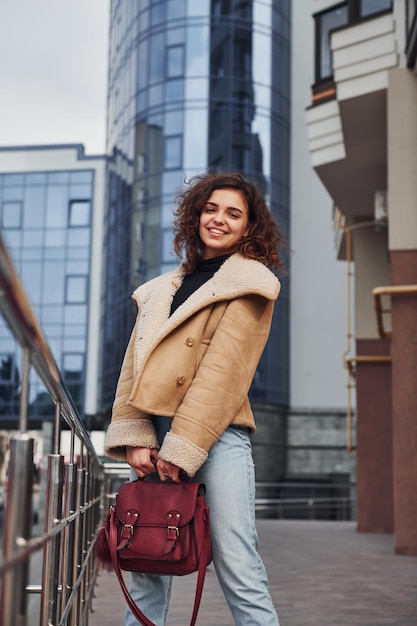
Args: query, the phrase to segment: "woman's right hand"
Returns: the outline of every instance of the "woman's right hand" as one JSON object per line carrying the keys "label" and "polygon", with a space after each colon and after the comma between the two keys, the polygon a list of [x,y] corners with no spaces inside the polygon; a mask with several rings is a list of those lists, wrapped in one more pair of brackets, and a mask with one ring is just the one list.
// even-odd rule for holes
{"label": "woman's right hand", "polygon": [[134,447],[126,446],[126,461],[136,472],[139,478],[143,478],[148,475],[157,471],[156,467],[156,463],[158,459],[158,449],[153,449],[141,447]]}

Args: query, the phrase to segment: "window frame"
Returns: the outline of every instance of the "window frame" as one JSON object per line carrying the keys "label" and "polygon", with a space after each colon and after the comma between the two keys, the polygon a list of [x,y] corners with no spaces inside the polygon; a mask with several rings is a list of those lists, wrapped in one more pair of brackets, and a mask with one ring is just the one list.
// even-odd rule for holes
{"label": "window frame", "polygon": [[[92,203],[91,198],[73,198],[68,201],[68,228],[87,228],[91,227]],[[88,222],[84,224],[71,224],[71,213],[73,205],[78,203],[86,203],[89,205],[89,209]]]}
{"label": "window frame", "polygon": [[[85,274],[67,274],[65,277],[65,281],[64,304],[66,305],[77,305],[88,304],[88,276]],[[83,279],[84,283],[84,295],[82,300],[75,300],[69,299],[69,284],[71,279]]]}
{"label": "window frame", "polygon": [[[1,204],[1,229],[4,229],[5,231],[14,230],[22,230],[23,224],[23,204],[24,204],[22,200],[3,200]],[[6,226],[4,223],[5,205],[19,205],[19,216],[18,225],[14,226]]]}
{"label": "window frame", "polygon": [[[168,135],[164,137],[164,168],[166,171],[177,170],[182,167],[183,157],[183,134],[174,134],[172,135]],[[174,164],[169,164],[167,160],[168,151],[167,149],[168,141],[178,140],[180,145],[179,153],[178,154],[179,160]]]}

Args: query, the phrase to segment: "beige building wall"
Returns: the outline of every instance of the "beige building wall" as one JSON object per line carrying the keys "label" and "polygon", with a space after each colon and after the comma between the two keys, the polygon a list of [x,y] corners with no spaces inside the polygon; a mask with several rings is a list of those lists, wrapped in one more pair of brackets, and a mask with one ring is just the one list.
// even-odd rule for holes
{"label": "beige building wall", "polygon": [[[387,229],[383,227],[378,228],[372,225],[352,230],[353,247],[355,266],[355,339],[378,339],[378,333],[372,292],[375,287],[389,284],[390,280],[389,276],[390,268],[387,250]],[[387,329],[389,320],[387,319]]]}
{"label": "beige building wall", "polygon": [[389,250],[411,250],[417,248],[417,100],[417,83],[416,76],[408,69],[397,68],[389,71],[388,108],[388,202],[389,224]]}

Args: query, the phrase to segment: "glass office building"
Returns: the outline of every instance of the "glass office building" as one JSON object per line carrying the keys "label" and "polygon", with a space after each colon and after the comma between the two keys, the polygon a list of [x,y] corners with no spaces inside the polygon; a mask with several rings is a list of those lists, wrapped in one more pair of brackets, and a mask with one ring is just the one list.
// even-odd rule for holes
{"label": "glass office building", "polygon": [[[57,364],[81,414],[85,414],[86,369],[89,333],[89,316],[94,308],[90,291],[93,250],[92,226],[94,222],[93,209],[102,215],[97,187],[97,166],[101,169],[100,175],[104,191],[105,157],[90,160],[83,157],[82,146],[62,147],[0,148],[0,217],[1,233],[36,316],[39,321]],[[0,316],[0,427],[16,426],[19,403],[19,385],[21,373],[21,352],[4,320]],[[48,394],[33,369],[30,374],[29,423],[31,428],[38,428],[43,420],[54,419],[55,409]],[[105,204],[103,192],[101,203]]]}
{"label": "glass office building", "polygon": [[[138,284],[179,264],[172,251],[172,213],[175,194],[191,176],[211,168],[238,170],[253,180],[266,195],[271,211],[287,234],[289,227],[290,0],[284,0],[113,0],[111,6],[109,65],[107,150],[111,158],[109,169],[109,199],[106,218],[107,256],[103,310],[104,344],[101,388],[103,408],[110,407],[121,362],[134,319],[130,295]],[[263,405],[288,406],[288,287],[286,283],[277,305],[270,338],[251,388],[252,402]]]}

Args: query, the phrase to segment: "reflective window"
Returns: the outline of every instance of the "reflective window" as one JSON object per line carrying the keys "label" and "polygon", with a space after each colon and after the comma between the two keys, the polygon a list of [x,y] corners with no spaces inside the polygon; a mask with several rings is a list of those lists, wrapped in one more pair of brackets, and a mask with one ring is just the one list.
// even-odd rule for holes
{"label": "reflective window", "polygon": [[66,230],[62,229],[49,229],[45,231],[45,236],[44,245],[51,248],[55,247],[64,248],[66,241]]}
{"label": "reflective window", "polygon": [[82,303],[86,302],[87,296],[87,276],[66,276],[66,282],[65,299],[67,303]]}
{"label": "reflective window", "polygon": [[49,186],[47,189],[46,216],[46,228],[65,228],[67,225],[67,219],[68,193],[66,187],[56,186]]}
{"label": "reflective window", "polygon": [[161,214],[161,226],[164,227],[172,228],[174,208],[173,203],[171,198],[170,201],[162,203]]}
{"label": "reflective window", "polygon": [[81,247],[83,246],[87,248],[90,242],[90,228],[85,228],[79,227],[75,229],[70,229],[68,232],[68,246],[73,247]]}
{"label": "reflective window", "polygon": [[40,303],[41,290],[42,284],[42,264],[39,262],[35,262],[31,260],[31,261],[22,262],[21,271],[21,277],[29,298],[32,303]]}
{"label": "reflective window", "polygon": [[184,96],[184,81],[181,79],[174,80],[169,80],[166,84],[166,102],[177,102],[183,100]]}
{"label": "reflective window", "polygon": [[[208,111],[206,107],[205,109],[192,109],[186,111],[184,123],[185,132],[184,143],[184,166],[186,170],[201,168],[205,168],[207,164],[208,136]],[[198,141],[195,140],[198,136]]]}
{"label": "reflective window", "polygon": [[319,56],[316,73],[316,80],[320,80],[331,77],[333,73],[331,48],[330,41],[331,34],[334,29],[342,26],[348,24],[348,7],[347,5],[332,9],[321,14],[316,18],[317,22],[316,24],[319,40]]}
{"label": "reflective window", "polygon": [[184,174],[182,170],[177,171],[170,171],[164,172],[162,179],[162,194],[172,197],[174,189],[180,189],[183,183]]}
{"label": "reflective window", "polygon": [[[15,371],[14,359],[14,355],[1,352],[0,355],[0,385],[4,385],[5,383],[9,383],[15,379],[14,371]],[[4,387],[0,389],[0,398],[4,399],[5,390]]]}
{"label": "reflective window", "polygon": [[165,169],[177,169],[181,167],[182,161],[182,138],[181,134],[176,136],[166,137],[165,140]]}
{"label": "reflective window", "polygon": [[154,25],[163,22],[165,15],[165,6],[163,2],[161,2],[157,4],[153,4],[151,8],[151,24]]}
{"label": "reflective window", "polygon": [[21,244],[22,234],[19,229],[5,229],[3,234],[6,245],[12,253],[12,257],[14,251],[19,249]]}
{"label": "reflective window", "polygon": [[66,381],[81,381],[82,377],[84,362],[84,355],[81,353],[64,353],[62,360],[62,366],[64,373]]}
{"label": "reflective window", "polygon": [[363,17],[371,15],[382,11],[392,9],[392,0],[360,0],[360,16]]}
{"label": "reflective window", "polygon": [[10,186],[8,187],[4,187],[2,193],[2,197],[3,201],[23,201],[24,195],[24,187],[18,186]]}
{"label": "reflective window", "polygon": [[185,0],[168,0],[167,5],[167,20],[177,19],[181,18],[185,16]]}
{"label": "reflective window", "polygon": [[77,305],[75,304],[71,305],[69,304],[65,306],[64,319],[64,325],[71,324],[86,324],[87,320],[87,305]]}
{"label": "reflective window", "polygon": [[146,89],[145,91],[140,92],[137,97],[137,99],[136,110],[138,114],[142,113],[147,107],[147,97],[148,93]]}
{"label": "reflective window", "polygon": [[272,73],[271,64],[272,61],[271,56],[271,37],[258,33],[254,34],[254,41],[253,50],[251,50],[252,60],[252,65],[251,74],[253,73],[254,80],[256,84],[271,85],[271,71]]}
{"label": "reflective window", "polygon": [[22,250],[22,261],[28,260],[33,261],[39,260],[43,258],[43,252],[42,248],[28,248]]}
{"label": "reflective window", "polygon": [[140,14],[139,21],[139,32],[143,32],[147,30],[149,26],[149,12],[150,11],[146,10]]}
{"label": "reflective window", "polygon": [[46,173],[35,172],[31,172],[26,174],[26,184],[29,185],[44,185],[46,184],[46,180],[47,178]]}
{"label": "reflective window", "polygon": [[138,47],[137,60],[137,87],[138,91],[147,86],[148,82],[148,41],[146,40],[140,43]]}
{"label": "reflective window", "polygon": [[25,188],[24,203],[23,228],[27,229],[38,228],[43,228],[45,216],[45,199],[46,195],[44,186],[29,186]]}
{"label": "reflective window", "polygon": [[4,415],[10,418],[18,415],[20,395],[19,392],[19,380],[20,378],[18,365],[16,365],[15,354],[2,351],[0,354],[0,415]]}
{"label": "reflective window", "polygon": [[185,30],[183,26],[179,28],[171,28],[167,31],[166,35],[167,39],[167,45],[171,45],[180,43],[184,43],[185,34]]}
{"label": "reflective window", "polygon": [[163,81],[165,76],[164,61],[164,41],[163,34],[158,34],[151,37],[150,68],[150,80],[151,84],[157,83]]}
{"label": "reflective window", "polygon": [[76,260],[78,261],[82,259],[88,260],[90,257],[89,252],[89,248],[87,247],[69,247],[67,251],[67,259],[72,260]]}
{"label": "reflective window", "polygon": [[[84,336],[76,336],[76,335],[70,338],[65,337],[63,343],[63,347],[65,352],[85,352],[86,348],[86,341]],[[80,325],[73,327],[79,331]]]}
{"label": "reflective window", "polygon": [[66,255],[65,247],[64,247],[60,245],[55,245],[57,246],[45,247],[44,250],[44,258],[46,261],[63,260],[65,259]]}
{"label": "reflective window", "polygon": [[45,263],[43,276],[42,295],[42,301],[46,304],[58,304],[64,302],[64,287],[65,283],[64,274],[64,266],[63,262],[56,261]]}
{"label": "reflective window", "polygon": [[69,183],[70,172],[52,172],[48,174],[48,183],[56,185],[57,184],[65,184]]}
{"label": "reflective window", "polygon": [[176,258],[173,249],[172,241],[173,239],[173,234],[172,230],[164,230],[162,237],[162,260],[165,262],[172,262]]}
{"label": "reflective window", "polygon": [[73,184],[91,184],[93,180],[93,173],[90,171],[74,171],[70,172],[70,183]]}
{"label": "reflective window", "polygon": [[77,227],[88,226],[90,222],[90,201],[86,200],[71,200],[69,207],[69,227]]}
{"label": "reflective window", "polygon": [[70,200],[83,199],[87,199],[91,197],[92,191],[92,185],[90,184],[87,185],[83,184],[79,184],[73,183],[70,187],[70,191],[69,196]]}
{"label": "reflective window", "polygon": [[166,112],[165,117],[164,130],[167,135],[171,135],[177,132],[182,132],[183,126],[183,110],[176,110],[178,111]]}
{"label": "reflective window", "polygon": [[2,202],[2,220],[1,224],[3,229],[16,229],[21,228],[22,220],[22,209],[23,207],[22,202]]}
{"label": "reflective window", "polygon": [[187,78],[185,88],[186,88],[185,97],[186,100],[202,100],[206,101],[209,95],[209,81],[204,78]]}
{"label": "reflective window", "polygon": [[198,2],[188,2],[188,17],[197,16],[208,16],[210,12],[210,0],[198,0]]}
{"label": "reflective window", "polygon": [[167,49],[167,63],[166,68],[167,74],[167,78],[174,78],[183,76],[184,72],[184,45],[168,46]]}
{"label": "reflective window", "polygon": [[70,261],[68,260],[66,264],[66,272],[69,276],[70,274],[75,275],[87,275],[89,270],[89,264],[87,260],[82,261],[76,260],[78,261]]}
{"label": "reflective window", "polygon": [[[163,99],[163,84],[161,83],[162,84],[155,85],[149,88],[149,105],[150,107],[159,105],[162,103]],[[159,121],[158,123],[156,124],[161,125]]]}
{"label": "reflective window", "polygon": [[187,29],[186,68],[186,72],[187,76],[198,76],[196,77],[207,76],[209,73],[209,26],[191,26]]}
{"label": "reflective window", "polygon": [[24,176],[23,174],[19,174],[15,173],[17,174],[4,174],[3,177],[3,185],[6,186],[19,186],[19,187],[24,185]]}
{"label": "reflective window", "polygon": [[58,324],[62,323],[63,317],[63,306],[55,306],[51,305],[49,306],[45,306],[42,308],[41,319],[41,324]]}
{"label": "reflective window", "polygon": [[254,2],[254,8],[253,6],[254,14],[253,20],[255,25],[261,25],[270,28],[271,22],[271,14],[272,8],[261,2]]}

